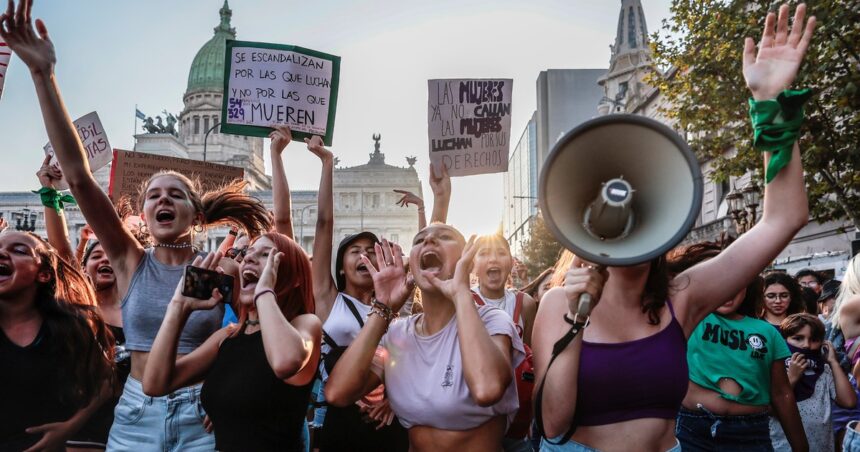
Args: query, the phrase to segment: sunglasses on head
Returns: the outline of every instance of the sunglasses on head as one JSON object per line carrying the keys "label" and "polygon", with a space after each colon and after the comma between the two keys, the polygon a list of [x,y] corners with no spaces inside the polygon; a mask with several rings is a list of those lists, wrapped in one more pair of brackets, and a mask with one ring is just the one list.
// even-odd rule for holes
{"label": "sunglasses on head", "polygon": [[243,257],[247,254],[248,250],[247,246],[240,248],[231,248],[226,251],[225,256],[231,259],[235,259],[239,257]]}

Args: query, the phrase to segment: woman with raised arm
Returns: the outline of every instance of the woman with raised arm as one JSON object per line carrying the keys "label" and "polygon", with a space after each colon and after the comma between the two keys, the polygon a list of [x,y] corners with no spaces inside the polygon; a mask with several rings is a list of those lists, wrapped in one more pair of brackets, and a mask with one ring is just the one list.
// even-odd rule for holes
{"label": "woman with raised arm", "polygon": [[[168,171],[155,174],[145,184],[138,201],[138,209],[153,242],[153,248],[144,249],[123,223],[110,200],[98,185],[90,171],[84,148],[62,101],[54,70],[56,60],[53,46],[44,23],[37,19],[34,29],[30,16],[33,0],[23,0],[15,11],[13,0],[0,19],[0,35],[30,70],[49,137],[65,177],[82,212],[98,237],[115,273],[120,296],[126,348],[132,352],[132,369],[116,411],[108,443],[109,450],[212,450],[215,440],[202,426],[203,412],[198,405],[200,384],[180,389],[166,397],[150,398],[144,395],[140,384],[152,344],[177,284],[186,266],[197,254],[192,245],[193,232],[202,232],[207,225],[226,223],[240,224],[250,233],[256,234],[269,229],[270,219],[264,205],[243,193],[244,183],[235,182],[215,191],[203,192],[186,176]],[[220,328],[224,309],[218,308],[211,311],[193,313],[182,333],[178,353],[189,354]]]}
{"label": "woman with raised arm", "polygon": [[[467,243],[459,232],[451,226],[436,223],[429,226],[415,236],[409,259],[414,281],[406,275],[401,248],[386,241],[376,246],[375,267],[366,255],[364,261],[373,274],[375,293],[371,314],[360,334],[344,354],[330,377],[326,396],[331,404],[341,407],[352,403],[383,382],[392,406],[403,426],[409,429],[410,450],[417,452],[442,450],[501,451],[503,437],[519,406],[513,370],[525,358],[522,342],[509,316],[500,310],[475,304],[469,284],[469,275],[479,246],[473,236]],[[424,312],[391,322],[415,285],[421,288]]]}
{"label": "woman with raised arm", "polygon": [[[668,276],[663,257],[641,265],[597,270],[577,258],[567,274],[564,287],[552,289],[543,298],[535,322],[533,339],[536,373],[536,416],[546,435],[541,450],[634,450],[663,451],[680,449],[675,432],[675,419],[689,386],[685,343],[701,320],[743,289],[781,252],[808,219],[808,205],[799,150],[796,141],[800,121],[791,112],[783,111],[784,116],[795,120],[794,129],[783,135],[772,152],[765,152],[764,160],[769,169],[761,221],[718,256],[672,277]],[[743,57],[744,76],[752,94],[751,108],[756,115],[757,138],[763,132],[766,141],[774,138],[768,121],[782,105],[783,98],[796,93],[782,91],[791,86],[813,34],[815,18],[805,21],[805,5],[797,6],[793,29],[789,30],[789,7],[783,4],[778,15],[768,14],[757,55],[753,39],[746,39]],[[589,293],[595,302],[588,318],[577,317],[578,300],[581,293]],[[785,397],[771,399],[775,407],[794,403],[793,398]],[[558,340],[573,335],[571,342],[554,352]],[[797,450],[808,450],[805,440],[796,442]],[[784,372],[781,361],[772,363]],[[761,114],[763,109],[774,114]]]}
{"label": "woman with raised arm", "polygon": [[272,169],[272,177],[274,224],[275,230],[280,233],[285,235],[291,239],[294,239],[294,232],[292,223],[291,196],[289,186],[284,167],[282,154],[287,145],[292,141],[291,129],[285,125],[275,126],[269,137],[271,140],[270,149]]}
{"label": "woman with raised arm", "polygon": [[[324,148],[321,137],[305,138],[309,150],[321,159],[322,171],[318,196],[318,211],[313,253],[313,286],[316,303],[316,313],[323,323],[322,359],[320,369],[323,386],[318,401],[324,402],[325,387],[329,374],[343,352],[359,333],[369,313],[374,287],[369,269],[361,259],[362,254],[375,255],[374,246],[379,240],[373,232],[363,231],[343,238],[338,246],[335,261],[335,279],[331,274],[331,261],[334,220],[333,211],[333,154]],[[356,403],[341,407],[325,406],[325,413],[315,418],[315,427],[322,423],[322,429],[314,435],[321,451],[405,451],[409,445],[405,430],[392,420],[383,389],[380,385],[372,394]],[[371,419],[363,420],[363,413],[371,414]]]}
{"label": "woman with raised arm", "polygon": [[114,376],[112,363],[113,353],[110,334],[94,306],[95,296],[81,271],[61,257],[50,245],[33,234],[15,231],[0,232],[0,369],[0,401],[0,450],[31,452],[61,448],[79,430],[110,395]]}
{"label": "woman with raised arm", "polygon": [[[130,370],[130,354],[125,348],[125,338],[123,332],[119,297],[114,272],[98,241],[85,239],[83,232],[87,227],[82,230],[81,240],[84,250],[79,264],[70,242],[60,196],[55,189],[55,183],[63,177],[60,170],[49,165],[50,157],[46,157],[37,175],[42,188],[40,192],[45,206],[45,219],[48,241],[64,259],[73,265],[80,265],[95,293],[97,310],[114,337],[114,351],[117,391],[124,385]],[[106,449],[109,431],[113,422],[114,410],[119,398],[119,393],[100,406],[87,423],[65,443],[70,450],[83,449]]]}
{"label": "woman with raised arm", "polygon": [[[241,265],[241,289],[238,296],[239,324],[222,328],[191,353],[178,358],[176,353],[181,331],[192,312],[211,310],[224,300],[217,288],[208,300],[195,299],[182,295],[183,283],[178,284],[152,349],[143,382],[144,393],[154,396],[162,396],[200,380],[204,380],[201,396],[203,407],[211,418],[216,438],[215,450],[224,451],[304,451],[302,435],[307,404],[320,356],[321,326],[319,319],[313,315],[314,304],[312,292],[310,263],[304,251],[293,241],[282,234],[273,232],[264,234],[253,241]],[[217,270],[221,255],[213,252],[204,259],[198,257],[192,265],[210,270]]]}

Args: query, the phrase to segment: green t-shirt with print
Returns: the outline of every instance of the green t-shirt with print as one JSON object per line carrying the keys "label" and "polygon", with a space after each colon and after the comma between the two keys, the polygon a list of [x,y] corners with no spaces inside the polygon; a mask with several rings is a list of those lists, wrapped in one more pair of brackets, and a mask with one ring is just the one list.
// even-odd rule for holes
{"label": "green t-shirt with print", "polygon": [[[774,361],[783,360],[791,355],[786,343],[776,328],[765,321],[749,317],[734,320],[712,313],[707,316],[694,330],[688,341],[687,357],[689,369],[690,380],[703,387],[719,393],[723,398],[746,405],[766,405],[770,403],[771,366]],[[739,395],[734,395],[723,392],[717,383],[724,377],[733,380],[743,389]]]}

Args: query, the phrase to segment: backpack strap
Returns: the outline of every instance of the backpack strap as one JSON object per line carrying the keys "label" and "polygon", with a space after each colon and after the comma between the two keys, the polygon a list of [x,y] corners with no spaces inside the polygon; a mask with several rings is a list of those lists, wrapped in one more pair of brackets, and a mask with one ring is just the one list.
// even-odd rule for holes
{"label": "backpack strap", "polygon": [[524,292],[518,291],[515,297],[515,306],[513,316],[513,320],[516,324],[521,319],[522,311],[524,301]]}
{"label": "backpack strap", "polygon": [[473,299],[475,303],[479,306],[483,306],[486,304],[485,303],[482,297],[477,293],[473,291],[472,294]]}
{"label": "backpack strap", "polygon": [[364,323],[353,302],[350,297],[345,294],[341,294],[346,305],[349,309],[353,315],[360,326],[363,329]]}

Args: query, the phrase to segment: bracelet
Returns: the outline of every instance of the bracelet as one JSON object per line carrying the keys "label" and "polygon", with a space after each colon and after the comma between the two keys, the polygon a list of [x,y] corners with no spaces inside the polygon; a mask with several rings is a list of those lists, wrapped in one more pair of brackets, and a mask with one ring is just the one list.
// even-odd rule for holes
{"label": "bracelet", "polygon": [[238,236],[238,231],[234,229],[230,228],[232,229],[228,230],[228,234],[235,236]]}
{"label": "bracelet", "polygon": [[47,187],[42,187],[41,189],[32,192],[40,195],[42,205],[46,207],[54,209],[58,214],[62,212],[64,208],[64,203],[72,205],[77,205],[74,197],[67,193],[62,193],[53,188]]}
{"label": "bracelet", "polygon": [[393,312],[391,308],[375,298],[371,299],[371,306],[379,310],[388,318],[393,318]]}
{"label": "bracelet", "polygon": [[563,316],[564,321],[572,326],[579,326],[582,328],[586,327],[590,322],[590,316],[585,316],[585,320],[581,320],[581,319],[578,313],[574,315],[574,318],[572,319],[565,313]]}
{"label": "bracelet", "polygon": [[383,331],[387,332],[390,324],[393,319],[397,315],[393,316],[388,316],[383,312],[375,308],[371,308],[370,312],[368,313],[367,318],[369,320],[371,316],[376,315],[378,316],[386,322],[385,330]]}
{"label": "bracelet", "polygon": [[256,294],[255,295],[253,301],[255,307],[257,305],[257,301],[259,297],[268,293],[271,293],[276,299],[277,301],[277,294],[271,289],[266,289]]}
{"label": "bracelet", "polygon": [[766,183],[771,182],[776,176],[791,160],[793,143],[799,138],[800,130],[804,117],[803,104],[813,94],[809,88],[801,90],[785,90],[775,99],[758,101],[749,98],[749,113],[754,131],[753,146],[758,149],[772,152],[771,158],[766,169]]}

